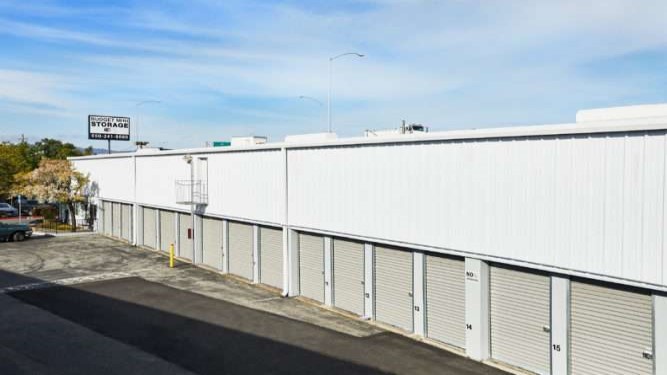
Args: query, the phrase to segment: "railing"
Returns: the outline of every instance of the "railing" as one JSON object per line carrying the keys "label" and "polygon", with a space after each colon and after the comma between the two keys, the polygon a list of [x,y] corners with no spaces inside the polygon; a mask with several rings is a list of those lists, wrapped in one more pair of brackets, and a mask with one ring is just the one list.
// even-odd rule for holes
{"label": "railing", "polygon": [[208,193],[206,181],[196,180],[175,180],[176,204],[197,204],[204,205],[208,204]]}
{"label": "railing", "polygon": [[84,219],[76,219],[76,228],[73,228],[70,221],[66,222],[66,223],[59,220],[39,219],[28,223],[34,229],[32,230],[48,233],[55,233],[82,232],[87,232],[92,231],[92,228],[90,220]]}

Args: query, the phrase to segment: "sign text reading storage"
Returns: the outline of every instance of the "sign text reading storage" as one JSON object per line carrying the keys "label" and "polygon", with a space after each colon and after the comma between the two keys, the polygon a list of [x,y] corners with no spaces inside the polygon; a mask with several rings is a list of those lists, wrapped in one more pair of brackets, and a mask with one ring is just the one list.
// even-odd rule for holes
{"label": "sign text reading storage", "polygon": [[105,116],[93,115],[88,115],[89,134],[88,139],[103,140],[119,140],[130,141],[130,118],[128,117]]}

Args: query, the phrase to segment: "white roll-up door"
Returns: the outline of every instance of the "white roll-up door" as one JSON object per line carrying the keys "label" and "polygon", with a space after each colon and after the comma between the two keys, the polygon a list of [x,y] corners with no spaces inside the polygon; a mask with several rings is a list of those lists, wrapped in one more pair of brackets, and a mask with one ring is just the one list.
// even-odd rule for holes
{"label": "white roll-up door", "polygon": [[106,201],[103,203],[104,211],[104,218],[103,222],[104,228],[104,232],[102,232],[106,235],[112,235],[112,228],[113,224],[112,217],[113,217],[112,204],[111,202]]}
{"label": "white roll-up door", "polygon": [[351,312],[358,315],[364,315],[364,244],[359,242],[343,240],[335,238],[333,242],[333,302],[334,306]]}
{"label": "white roll-up door", "polygon": [[299,275],[300,295],[320,302],[324,302],[324,238],[320,236],[299,233]]}
{"label": "white roll-up door", "polygon": [[112,236],[120,238],[121,236],[121,204],[119,203],[112,203]]}
{"label": "white roll-up door", "polygon": [[425,260],[426,332],[427,337],[465,349],[465,263],[463,259],[434,255],[426,255]]}
{"label": "white roll-up door", "polygon": [[570,328],[570,366],[572,374],[583,375],[623,375],[627,374],[640,375],[648,375],[653,373],[652,347],[653,323],[652,300],[650,295],[635,290],[617,289],[602,285],[571,281]]}
{"label": "white roll-up door", "polygon": [[240,276],[249,280],[253,280],[253,226],[236,222],[229,222],[228,230],[229,230],[228,238],[229,244],[229,272],[236,275]]}
{"label": "white roll-up door", "polygon": [[98,205],[95,206],[95,216],[97,221],[96,224],[96,232],[102,234],[104,233],[104,205],[102,201],[100,201]]}
{"label": "white roll-up door", "polygon": [[413,252],[379,246],[375,246],[374,253],[375,320],[393,325],[407,331],[413,331]]}
{"label": "white roll-up door", "polygon": [[122,204],[121,207],[121,237],[128,241],[132,241],[132,225],[133,221],[132,212],[132,205]]}
{"label": "white roll-up door", "polygon": [[160,250],[165,251],[169,251],[170,245],[173,244],[176,246],[176,234],[175,229],[176,221],[176,213],[169,211],[160,211]]}
{"label": "white roll-up door", "polygon": [[156,230],[156,210],[149,208],[143,208],[143,245],[152,248],[156,248],[157,235]]}
{"label": "white roll-up door", "polygon": [[188,238],[188,230],[192,228],[192,219],[190,214],[185,214],[179,213],[179,244],[178,255],[179,257],[191,260],[193,259],[193,240]]}
{"label": "white roll-up door", "polygon": [[265,227],[260,227],[259,231],[260,239],[260,247],[259,251],[260,257],[260,282],[274,287],[283,289],[283,233],[281,229]]}
{"label": "white roll-up door", "polygon": [[495,266],[491,266],[490,272],[491,348],[491,355],[494,359],[531,371],[541,374],[548,374],[550,370],[550,278],[546,275],[521,271],[514,269]]}
{"label": "white roll-up door", "polygon": [[219,219],[207,218],[203,218],[203,264],[216,269],[221,269],[223,252],[222,251],[223,244],[222,241],[222,231],[223,221]]}

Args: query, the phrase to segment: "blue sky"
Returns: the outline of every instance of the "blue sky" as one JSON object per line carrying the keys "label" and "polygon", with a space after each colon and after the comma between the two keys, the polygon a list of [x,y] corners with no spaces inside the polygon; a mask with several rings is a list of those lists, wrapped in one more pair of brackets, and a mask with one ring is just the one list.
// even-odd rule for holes
{"label": "blue sky", "polygon": [[[423,124],[437,130],[513,125],[572,122],[578,109],[634,104],[667,102],[667,1],[429,1],[252,1],[175,0],[155,1],[78,1],[0,0],[0,140],[15,140],[23,133],[31,140],[52,136],[83,146],[105,147],[103,141],[87,141],[86,121],[88,113],[131,116],[135,133],[153,145],[172,148],[200,146],[206,141],[221,140],[240,135],[265,135],[275,142],[287,135],[326,130],[326,107],[298,97],[305,94],[326,102],[328,57],[352,50],[366,55],[365,59],[345,58],[334,62],[333,126],[339,136],[359,136],[364,130],[397,127],[402,119]],[[115,142],[114,149],[131,149],[130,142]],[[143,100],[161,100],[160,104],[135,105]]]}

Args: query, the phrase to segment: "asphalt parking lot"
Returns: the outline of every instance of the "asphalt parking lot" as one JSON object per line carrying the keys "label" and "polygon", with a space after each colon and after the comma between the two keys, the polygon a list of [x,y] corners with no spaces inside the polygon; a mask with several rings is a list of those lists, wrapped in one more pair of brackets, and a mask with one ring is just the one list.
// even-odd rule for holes
{"label": "asphalt parking lot", "polygon": [[274,291],[252,285],[181,262],[175,269],[168,269],[165,257],[152,251],[134,248],[123,243],[95,235],[70,237],[37,238],[21,243],[0,243],[0,373],[5,374],[304,374],[371,374],[378,373],[425,374],[505,374],[499,370],[427,344],[379,328],[374,325],[292,298],[282,298]]}

